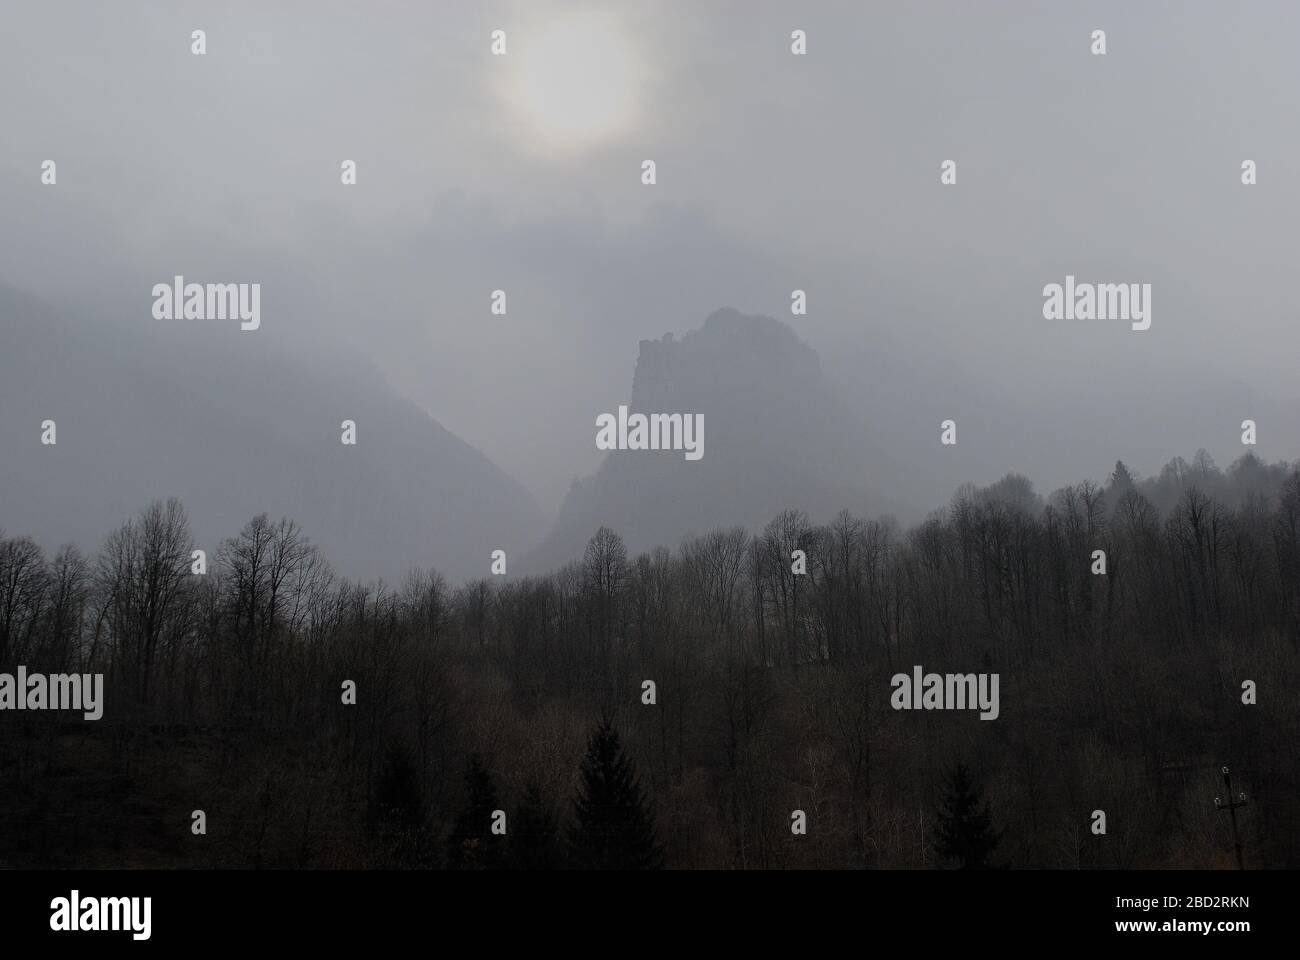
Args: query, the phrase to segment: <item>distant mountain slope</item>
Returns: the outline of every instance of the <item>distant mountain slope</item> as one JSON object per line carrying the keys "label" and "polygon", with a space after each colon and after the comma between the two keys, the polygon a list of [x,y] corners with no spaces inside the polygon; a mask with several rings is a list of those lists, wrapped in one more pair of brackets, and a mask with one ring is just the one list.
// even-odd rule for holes
{"label": "distant mountain slope", "polygon": [[528,569],[547,567],[580,556],[589,537],[603,524],[621,533],[632,551],[663,545],[675,547],[684,536],[735,523],[756,530],[786,507],[805,510],[816,520],[828,519],[841,508],[873,513],[891,506],[872,493],[892,471],[869,445],[866,424],[850,412],[823,377],[818,357],[789,327],[775,319],[724,309],[711,314],[700,328],[680,340],[641,341],[630,398],[611,398],[605,410],[592,412],[593,444],[597,413],[617,413],[618,404],[627,403],[630,413],[700,413],[704,415],[704,457],[693,463],[676,451],[617,451],[609,453],[595,474],[573,484],[552,532],[528,560]]}
{"label": "distant mountain slope", "polygon": [[[11,534],[29,533],[49,548],[67,540],[93,550],[102,536],[155,497],[179,496],[185,503],[197,538],[211,551],[259,511],[292,517],[346,576],[397,580],[414,565],[434,565],[454,578],[487,574],[492,549],[518,554],[544,531],[544,516],[527,491],[484,456],[393,391],[370,362],[314,346],[287,352],[262,332],[241,332],[237,325],[189,321],[127,337],[57,315],[11,290],[0,289],[0,524]],[[40,423],[47,418],[57,421],[57,446],[40,445]],[[340,444],[340,423],[347,418],[357,422],[357,446]]]}

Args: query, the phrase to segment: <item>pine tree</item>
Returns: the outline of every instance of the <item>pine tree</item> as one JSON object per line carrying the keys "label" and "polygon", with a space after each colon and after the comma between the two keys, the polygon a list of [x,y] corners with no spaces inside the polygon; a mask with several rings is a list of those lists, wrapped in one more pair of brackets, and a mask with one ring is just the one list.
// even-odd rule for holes
{"label": "pine tree", "polygon": [[1125,464],[1120,459],[1116,464],[1110,479],[1110,485],[1117,498],[1135,487],[1135,482],[1130,472]]}
{"label": "pine tree", "polygon": [[427,868],[436,865],[436,843],[427,825],[425,806],[416,770],[406,750],[399,743],[393,743],[389,747],[369,813],[371,829],[380,841],[386,863],[399,868]]}
{"label": "pine tree", "polygon": [[982,788],[975,782],[965,765],[958,762],[949,777],[948,786],[935,830],[935,848],[941,860],[954,862],[962,869],[994,869],[991,858],[1002,837],[1002,831],[993,829],[991,811],[983,803]]}
{"label": "pine tree", "polygon": [[475,870],[501,868],[504,860],[504,837],[491,833],[493,811],[499,808],[496,788],[482,756],[476,752],[468,758],[465,776],[465,802],[446,841],[447,869]]}
{"label": "pine tree", "polygon": [[512,869],[531,870],[552,870],[561,867],[558,823],[553,807],[545,795],[539,782],[535,779],[529,781],[521,807],[510,823],[509,836],[509,862]]}
{"label": "pine tree", "polygon": [[618,735],[610,719],[604,718],[592,733],[581,769],[582,782],[574,802],[576,824],[569,832],[569,850],[573,867],[580,869],[607,870],[631,870],[660,869],[663,865],[662,850],[655,836],[652,811],[643,798],[632,761],[624,755]]}

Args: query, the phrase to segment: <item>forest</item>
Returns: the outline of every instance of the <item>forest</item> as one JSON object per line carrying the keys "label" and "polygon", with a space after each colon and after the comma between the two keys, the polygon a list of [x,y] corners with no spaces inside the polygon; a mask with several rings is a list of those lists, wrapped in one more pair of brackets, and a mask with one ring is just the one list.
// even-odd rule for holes
{"label": "forest", "polygon": [[[1249,453],[1222,470],[1203,452],[1139,480],[1120,462],[1103,485],[1088,481],[1041,496],[1023,475],[960,490],[913,528],[843,512],[824,526],[789,508],[758,530],[720,529],[634,557],[610,527],[595,530],[582,558],[541,576],[488,576],[453,585],[435,570],[413,570],[401,584],[344,580],[293,519],[257,516],[213,550],[201,575],[184,506],[176,500],[147,504],[88,554],[68,544],[49,557],[29,536],[0,533],[0,671],[103,673],[103,718],[62,711],[0,711],[0,867],[89,867],[541,869],[1235,868],[1231,824],[1218,806],[1224,766],[1248,803],[1235,813],[1246,868],[1300,865],[1300,464],[1268,464]],[[1000,675],[1000,713],[989,722],[970,712],[891,709],[890,676],[924,668]]]}

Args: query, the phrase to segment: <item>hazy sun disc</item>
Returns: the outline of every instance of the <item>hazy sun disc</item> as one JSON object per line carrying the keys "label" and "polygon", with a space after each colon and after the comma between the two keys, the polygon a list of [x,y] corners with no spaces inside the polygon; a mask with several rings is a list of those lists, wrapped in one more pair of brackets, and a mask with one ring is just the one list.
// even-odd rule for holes
{"label": "hazy sun disc", "polygon": [[528,122],[536,132],[552,144],[578,146],[613,137],[631,126],[640,84],[640,70],[634,52],[611,17],[600,14],[584,13],[511,37],[510,68],[505,95],[519,116]]}

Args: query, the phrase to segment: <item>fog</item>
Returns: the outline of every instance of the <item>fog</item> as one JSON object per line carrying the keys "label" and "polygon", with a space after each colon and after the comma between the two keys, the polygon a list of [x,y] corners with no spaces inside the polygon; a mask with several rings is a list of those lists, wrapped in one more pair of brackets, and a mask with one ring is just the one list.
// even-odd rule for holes
{"label": "fog", "polygon": [[[130,343],[180,337],[202,322],[153,319],[150,287],[173,278],[262,284],[262,328],[227,336],[310,362],[321,346],[375,367],[403,395],[518,481],[553,520],[573,480],[599,468],[593,418],[630,397],[639,341],[694,331],[719,307],[779,318],[817,352],[825,376],[895,462],[894,471],[863,480],[879,497],[923,511],[942,504],[958,484],[1021,471],[1042,491],[1085,478],[1103,479],[1119,457],[1142,474],[1203,447],[1222,463],[1242,454],[1240,421],[1255,418],[1264,460],[1300,456],[1293,227],[1300,213],[1300,123],[1294,110],[1300,9],[1291,4],[649,3],[43,3],[15,0],[0,16],[0,283],[50,310]],[[625,43],[631,101],[615,123],[586,137],[556,138],[514,105],[512,64],[549,25],[599,16]],[[1069,275],[1100,283],[1151,283],[1152,327],[1140,333],[1119,320],[1045,321],[1042,288]],[[1,519],[11,532],[47,537],[51,518],[23,510],[23,491],[10,489]],[[39,457],[36,422],[9,428],[0,460]],[[0,349],[38,316],[13,310],[0,316]],[[170,457],[183,465],[204,438],[166,437]],[[958,446],[939,449],[939,422],[958,421]],[[509,55],[490,55],[490,34],[505,29]],[[791,55],[791,30],[807,31],[807,56]],[[807,291],[808,315],[791,315],[793,289]],[[506,316],[489,312],[494,288],[508,292]],[[1106,30],[1107,55],[1090,54],[1092,30]],[[957,184],[940,185],[940,163],[957,162]],[[43,160],[57,161],[57,186],[41,184]],[[357,162],[357,185],[340,184],[342,161]],[[1242,186],[1244,159],[1258,163],[1258,184]],[[0,418],[20,400],[0,382]],[[641,184],[642,160],[657,162],[657,183]],[[207,54],[190,53],[194,29],[206,31]],[[74,397],[83,385],[58,381],[52,388]],[[248,515],[263,509],[247,489]]]}

